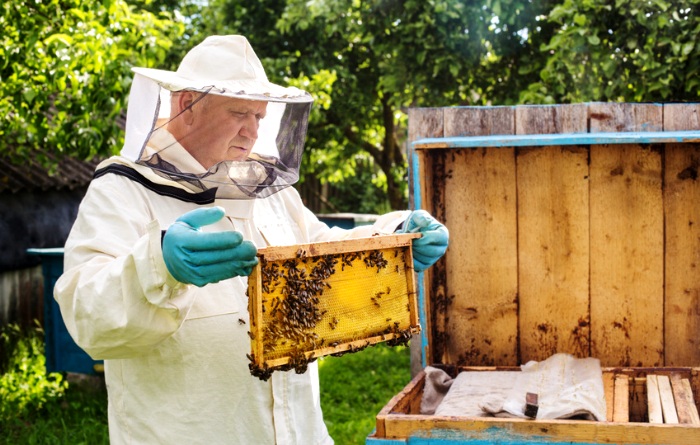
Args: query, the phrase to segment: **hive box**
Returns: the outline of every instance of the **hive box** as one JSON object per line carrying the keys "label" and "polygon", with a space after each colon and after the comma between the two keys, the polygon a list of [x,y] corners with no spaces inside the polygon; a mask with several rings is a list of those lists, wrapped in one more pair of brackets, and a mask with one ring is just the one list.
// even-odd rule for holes
{"label": "hive box", "polygon": [[[450,245],[445,257],[425,273],[418,285],[422,335],[412,341],[414,379],[377,414],[376,430],[367,440],[367,444],[474,443],[700,444],[700,425],[692,424],[700,394],[700,343],[700,179],[700,104],[636,104],[592,103],[571,105],[413,109],[409,110],[412,206],[427,209],[450,228]],[[442,367],[455,376],[458,371],[512,369],[531,360],[541,361],[559,352],[600,359],[604,372],[608,418],[604,423],[578,420],[525,420],[429,416],[419,414],[426,365]],[[678,424],[657,423],[657,407],[647,388],[658,379],[686,383],[685,391],[674,385]]]}

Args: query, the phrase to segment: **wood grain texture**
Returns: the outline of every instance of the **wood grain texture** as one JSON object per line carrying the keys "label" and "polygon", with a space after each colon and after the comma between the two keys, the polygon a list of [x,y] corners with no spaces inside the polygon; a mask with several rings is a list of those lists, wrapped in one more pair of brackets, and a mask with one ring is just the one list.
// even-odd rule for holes
{"label": "wood grain texture", "polygon": [[445,126],[444,137],[468,136],[499,135],[511,135],[515,133],[514,107],[501,106],[503,107],[460,107],[446,108],[444,112]]}
{"label": "wood grain texture", "polygon": [[606,421],[611,422],[613,421],[614,410],[615,388],[615,374],[612,372],[603,372],[602,376],[605,395],[606,405]]}
{"label": "wood grain texture", "polygon": [[[444,177],[445,217],[454,236],[446,257],[446,298],[449,302],[445,333],[446,337],[445,362],[463,365],[518,365],[517,354],[517,256],[515,170],[514,150],[507,148],[469,149],[452,151],[444,157]],[[514,132],[514,107],[457,107],[445,109],[445,136],[510,134]]]}
{"label": "wood grain texture", "polygon": [[697,178],[700,167],[700,144],[667,144],[665,149],[664,194],[664,222],[666,230],[665,269],[665,339],[664,343],[665,355],[665,364],[669,366],[680,366],[700,363],[700,205],[700,182]]}
{"label": "wood grain texture", "polygon": [[615,378],[614,400],[613,417],[613,422],[629,422],[629,380],[628,376],[619,373]]}
{"label": "wood grain texture", "polygon": [[[435,216],[435,210],[431,199],[426,198],[433,194],[434,179],[431,158],[420,152],[415,153],[413,149],[412,144],[415,140],[428,137],[442,137],[444,133],[444,108],[409,108],[408,113],[408,134],[407,147],[409,199],[409,209],[423,208]],[[425,294],[425,301],[420,309],[424,315],[420,322],[423,329],[423,334],[427,339],[427,346],[423,347],[420,335],[415,335],[410,343],[411,355],[411,375],[416,376],[423,367],[423,357],[433,357],[432,347],[433,327],[433,312],[430,306],[430,294]],[[424,275],[424,283],[430,283],[432,279],[432,270]],[[417,162],[414,163],[414,154],[417,154]],[[420,205],[416,205],[416,200],[420,200]],[[416,187],[416,178],[420,178]],[[419,196],[415,196],[417,188]],[[426,363],[432,363],[429,358]],[[423,288],[430,288],[427,284]]]}
{"label": "wood grain texture", "polygon": [[700,104],[696,103],[692,104],[679,103],[675,104],[663,104],[663,131],[674,131],[695,130],[700,129]]}
{"label": "wood grain texture", "polygon": [[515,162],[513,149],[459,150],[447,160],[451,173],[445,182],[446,195],[461,198],[453,201],[445,209],[451,232],[459,234],[451,238],[447,261],[447,287],[450,297],[455,296],[449,307],[448,335],[446,362],[464,365],[518,365],[517,349],[518,323],[517,288],[517,248]]}
{"label": "wood grain texture", "polygon": [[663,416],[657,376],[653,374],[649,374],[646,381],[647,391],[648,421],[651,423],[663,424]]}
{"label": "wood grain texture", "polygon": [[522,106],[515,107],[515,126],[516,134],[520,135],[527,134],[554,134],[577,133],[584,133],[588,131],[588,106],[585,104],[570,104],[565,106],[559,105],[544,105]]}
{"label": "wood grain texture", "polygon": [[663,266],[664,238],[661,164],[661,156],[658,151],[635,145],[605,146],[593,145],[590,152],[591,250],[591,356],[599,358],[604,366],[659,366],[663,364]]}
{"label": "wood grain texture", "polygon": [[669,376],[665,375],[658,375],[657,378],[662,410],[664,418],[664,423],[669,424],[678,424],[679,422],[674,399],[673,393],[670,382]]}
{"label": "wood grain texture", "polygon": [[517,159],[519,303],[520,349],[522,362],[545,359],[558,352],[567,352],[579,357],[589,357],[589,231],[588,152],[584,147],[551,147],[520,150]]}
{"label": "wood grain texture", "polygon": [[663,131],[663,106],[660,104],[648,104],[616,103],[609,102],[605,103],[589,103],[589,130],[591,133],[610,132],[628,132],[659,131]]}
{"label": "wood grain texture", "polygon": [[670,379],[679,423],[684,424],[700,424],[700,419],[690,384],[688,379],[683,377],[677,373],[672,373]]}

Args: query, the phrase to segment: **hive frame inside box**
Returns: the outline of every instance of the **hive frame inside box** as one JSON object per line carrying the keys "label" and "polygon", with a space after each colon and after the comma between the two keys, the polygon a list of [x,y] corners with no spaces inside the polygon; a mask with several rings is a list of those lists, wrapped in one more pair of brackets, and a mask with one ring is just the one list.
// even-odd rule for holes
{"label": "hive frame inside box", "polygon": [[487,370],[543,360],[558,352],[599,359],[607,375],[627,375],[630,413],[648,408],[642,387],[648,374],[687,374],[697,407],[700,396],[698,377],[700,316],[700,275],[696,267],[700,243],[700,180],[700,104],[642,104],[592,103],[550,106],[464,107],[409,110],[409,149],[412,208],[425,208],[450,228],[450,247],[445,257],[425,273],[418,285],[422,327],[421,343],[412,342],[412,382],[378,413],[376,432],[367,439],[367,443],[480,443],[700,444],[700,427],[688,424],[648,424],[636,414],[631,421],[521,420],[486,418],[442,418],[418,414],[425,365]]}
{"label": "hive frame inside box", "polygon": [[412,256],[411,243],[420,234],[393,234],[366,238],[298,245],[270,247],[258,250],[260,261],[249,278],[248,285],[251,345],[250,366],[254,375],[266,380],[272,371],[294,369],[303,373],[308,362],[326,355],[353,352],[381,342],[406,343],[410,337],[420,331]]}

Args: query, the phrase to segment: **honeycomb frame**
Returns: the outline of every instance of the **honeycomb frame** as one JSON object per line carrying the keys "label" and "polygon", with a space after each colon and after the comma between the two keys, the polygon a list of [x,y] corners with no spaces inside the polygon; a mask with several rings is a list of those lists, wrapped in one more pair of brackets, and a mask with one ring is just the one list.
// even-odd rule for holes
{"label": "honeycomb frame", "polygon": [[248,356],[251,373],[266,381],[275,370],[293,370],[303,373],[309,363],[323,356],[351,353],[382,342],[392,345],[404,344],[420,330],[411,243],[420,234],[391,234],[358,239],[262,248],[258,250],[259,263],[254,269],[248,280],[251,352]]}

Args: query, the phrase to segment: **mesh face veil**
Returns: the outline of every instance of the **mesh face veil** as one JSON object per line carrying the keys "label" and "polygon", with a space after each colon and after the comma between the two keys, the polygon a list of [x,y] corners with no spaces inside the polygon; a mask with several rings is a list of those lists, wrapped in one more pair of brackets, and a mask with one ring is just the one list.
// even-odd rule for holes
{"label": "mesh face veil", "polygon": [[240,36],[216,36],[207,39],[188,53],[176,72],[137,68],[129,98],[125,144],[121,154],[138,164],[146,166],[163,178],[176,182],[194,192],[214,189],[217,198],[232,199],[250,199],[267,197],[297,182],[312,100],[309,94],[295,88],[283,87],[268,82],[260,63],[246,39]]}

